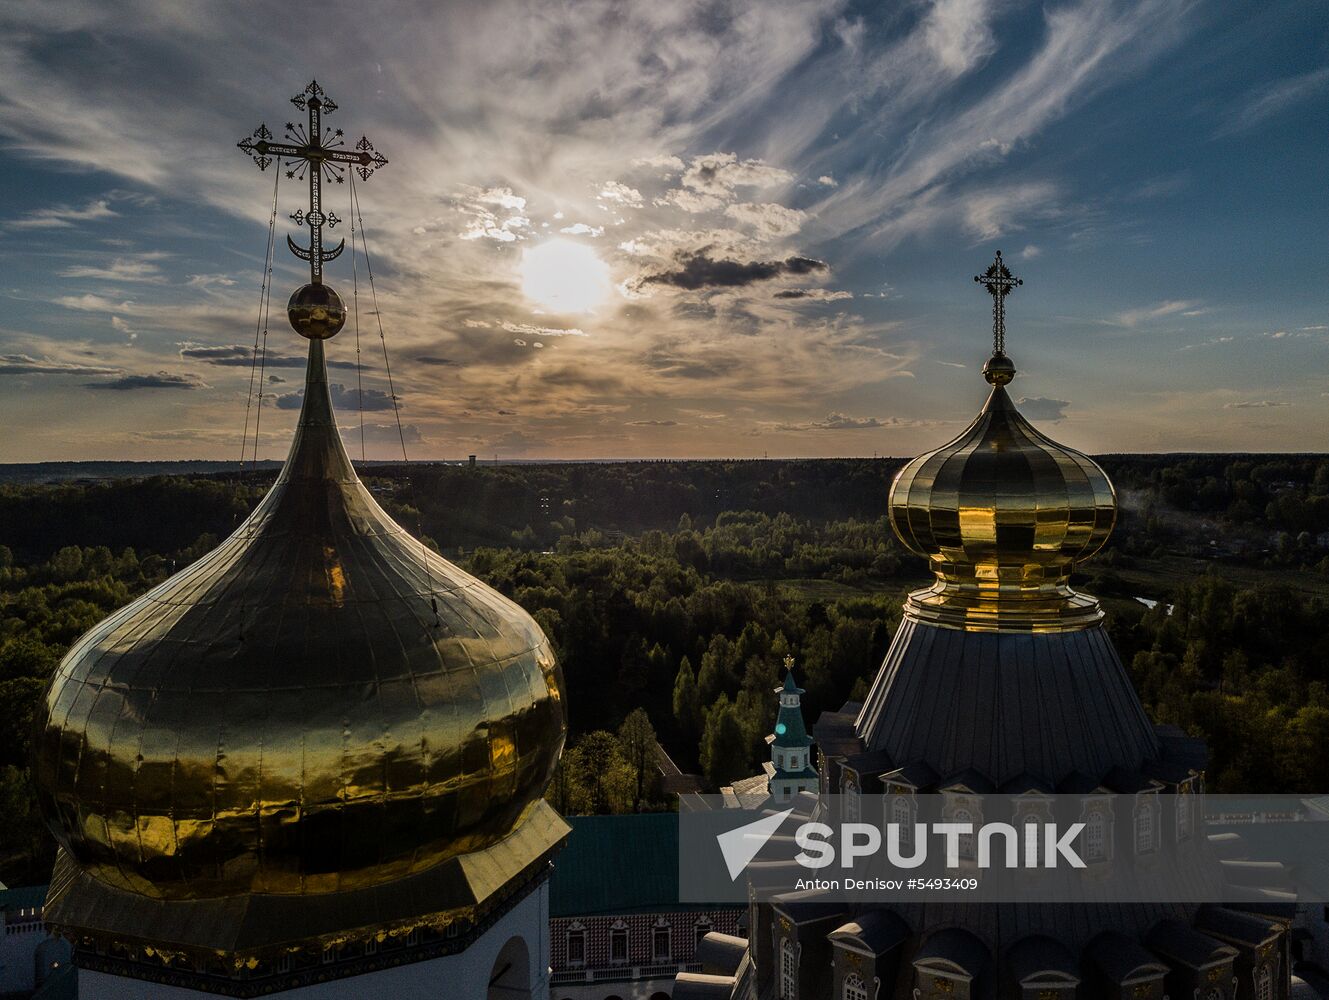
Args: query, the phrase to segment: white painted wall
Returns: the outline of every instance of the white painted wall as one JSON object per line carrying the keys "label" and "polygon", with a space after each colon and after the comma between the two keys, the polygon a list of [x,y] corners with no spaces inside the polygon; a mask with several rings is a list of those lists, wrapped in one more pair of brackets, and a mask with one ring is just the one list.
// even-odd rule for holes
{"label": "white painted wall", "polygon": [[[463,953],[274,994],[292,1000],[482,1000],[545,1000],[549,995],[548,882],[526,897]],[[214,995],[195,990],[172,987],[81,969],[79,973],[79,1000],[189,1000]],[[496,989],[491,996],[489,984],[497,956],[512,937],[524,938],[527,948],[526,969],[516,970],[530,989]]]}
{"label": "white painted wall", "polygon": [[37,985],[35,981],[36,953],[39,946],[49,938],[38,911],[29,918],[27,914],[12,913],[0,917],[0,993],[33,991]]}

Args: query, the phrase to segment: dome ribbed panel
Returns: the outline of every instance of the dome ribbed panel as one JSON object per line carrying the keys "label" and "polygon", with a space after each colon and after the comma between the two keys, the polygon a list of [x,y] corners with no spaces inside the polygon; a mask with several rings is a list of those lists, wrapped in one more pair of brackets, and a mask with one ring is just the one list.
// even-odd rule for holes
{"label": "dome ribbed panel", "polygon": [[1024,773],[1054,785],[1073,771],[1101,777],[1117,766],[1132,770],[1160,753],[1156,738],[1124,667],[1101,627],[1049,634],[1008,634],[941,628],[907,619],[901,623],[855,726],[868,751],[885,749],[897,766],[922,760],[943,777],[973,768],[999,785]]}

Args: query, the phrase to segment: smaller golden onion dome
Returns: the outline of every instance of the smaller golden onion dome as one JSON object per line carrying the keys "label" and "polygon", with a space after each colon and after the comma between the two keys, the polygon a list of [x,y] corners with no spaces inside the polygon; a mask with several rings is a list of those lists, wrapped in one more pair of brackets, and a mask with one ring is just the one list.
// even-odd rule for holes
{"label": "smaller golden onion dome", "polygon": [[937,582],[908,596],[905,612],[917,621],[972,631],[1023,632],[1071,631],[1098,623],[1104,616],[1095,598],[1071,590],[1068,580],[1076,563],[1090,557],[1106,542],[1116,517],[1115,491],[1103,470],[1089,458],[1042,435],[1020,414],[1005,388],[1016,372],[1009,358],[998,352],[984,368],[985,378],[993,387],[985,406],[971,424],[954,440],[905,464],[891,485],[889,505],[892,527],[907,549],[927,557]]}

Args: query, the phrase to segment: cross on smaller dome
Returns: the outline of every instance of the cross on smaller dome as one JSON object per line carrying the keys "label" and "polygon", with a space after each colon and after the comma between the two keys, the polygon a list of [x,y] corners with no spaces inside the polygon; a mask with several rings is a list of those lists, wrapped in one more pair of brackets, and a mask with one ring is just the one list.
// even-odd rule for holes
{"label": "cross on smaller dome", "polygon": [[[974,281],[982,284],[993,298],[993,358],[1005,358],[1004,300],[1011,290],[1024,284],[1022,279],[1014,277],[1003,261],[1001,250],[996,250],[994,261],[983,274],[974,276]],[[1008,376],[1002,384],[1011,381]],[[1010,375],[1014,374],[1013,366]]]}

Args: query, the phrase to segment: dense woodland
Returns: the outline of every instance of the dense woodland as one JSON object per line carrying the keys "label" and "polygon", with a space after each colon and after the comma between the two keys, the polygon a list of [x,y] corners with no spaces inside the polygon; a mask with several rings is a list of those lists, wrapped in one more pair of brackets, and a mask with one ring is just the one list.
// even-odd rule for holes
{"label": "dense woodland", "polygon": [[[567,674],[570,744],[549,796],[567,813],[664,808],[652,753],[656,736],[680,767],[701,772],[712,786],[756,772],[775,713],[773,694],[785,655],[794,656],[809,719],[864,693],[898,623],[901,596],[924,580],[925,566],[895,542],[884,515],[887,489],[898,462],[886,459],[457,467],[375,467],[365,471],[367,483],[395,518],[534,613],[555,644]],[[1106,551],[1089,564],[1082,586],[1104,599],[1114,640],[1152,716],[1207,738],[1211,749],[1210,788],[1217,791],[1324,791],[1328,775],[1321,747],[1329,744],[1329,460],[1314,456],[1121,456],[1102,459],[1123,498],[1123,515]],[[44,882],[53,850],[34,808],[27,772],[32,712],[47,678],[74,639],[101,618],[210,549],[253,508],[273,474],[259,473],[0,486],[0,882]],[[1161,602],[1148,611],[1135,597]]]}

